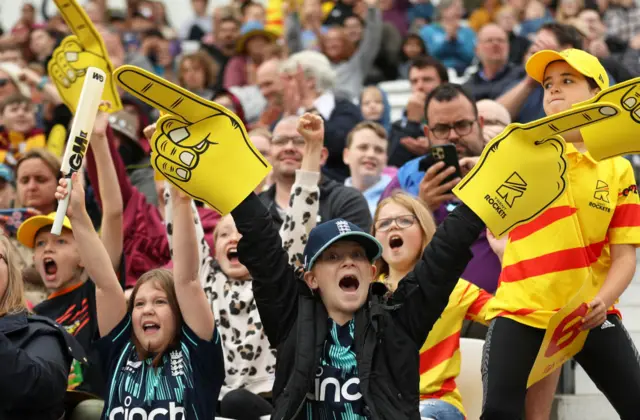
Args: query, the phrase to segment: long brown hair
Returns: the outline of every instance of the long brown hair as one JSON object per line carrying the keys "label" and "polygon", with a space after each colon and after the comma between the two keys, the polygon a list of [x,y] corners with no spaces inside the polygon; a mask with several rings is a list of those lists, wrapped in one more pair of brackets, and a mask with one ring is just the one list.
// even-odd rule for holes
{"label": "long brown hair", "polygon": [[178,74],[179,82],[184,87],[184,80],[183,76],[184,66],[187,61],[191,61],[205,73],[205,84],[204,89],[210,89],[216,85],[220,68],[220,67],[209,54],[203,51],[199,51],[184,55],[180,61]]}
{"label": "long brown hair", "polygon": [[[152,364],[155,368],[160,365],[163,355],[168,351],[177,347],[179,343],[178,339],[183,322],[182,317],[175,290],[172,271],[165,269],[153,269],[143,274],[138,280],[132,291],[128,304],[128,312],[131,314],[134,308],[136,296],[141,286],[147,283],[152,283],[157,288],[165,292],[168,302],[173,314],[176,327],[175,334],[166,348],[154,355]],[[132,340],[134,344],[140,361],[148,358],[152,355],[150,351],[144,347],[132,332]]]}
{"label": "long brown hair", "polygon": [[10,314],[26,311],[27,309],[24,293],[24,289],[22,276],[18,261],[18,256],[6,235],[0,235],[0,242],[4,247],[5,251],[4,256],[6,260],[7,270],[7,287],[4,295],[0,296],[0,317]]}
{"label": "long brown hair", "polygon": [[[421,247],[422,252],[426,248],[436,231],[436,227],[434,219],[432,215],[427,209],[426,205],[421,201],[403,192],[395,192],[390,196],[380,201],[376,209],[371,230],[374,237],[376,233],[376,222],[378,221],[380,212],[383,207],[388,204],[393,203],[397,204],[403,207],[416,217],[417,221],[423,232],[423,239]],[[382,257],[377,260],[376,264],[379,274],[385,275],[389,275],[389,267],[387,262]]]}

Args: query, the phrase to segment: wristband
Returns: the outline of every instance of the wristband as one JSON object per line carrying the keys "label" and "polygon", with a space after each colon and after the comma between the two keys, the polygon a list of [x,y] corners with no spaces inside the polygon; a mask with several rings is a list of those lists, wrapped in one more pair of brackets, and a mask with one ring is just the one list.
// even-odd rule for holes
{"label": "wristband", "polygon": [[38,91],[42,91],[47,83],[49,83],[49,79],[47,76],[43,76],[40,80],[36,87]]}

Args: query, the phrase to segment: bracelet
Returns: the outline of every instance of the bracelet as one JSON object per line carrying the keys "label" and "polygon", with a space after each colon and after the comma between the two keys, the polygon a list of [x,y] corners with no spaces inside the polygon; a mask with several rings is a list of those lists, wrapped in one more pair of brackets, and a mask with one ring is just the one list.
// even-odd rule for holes
{"label": "bracelet", "polygon": [[40,80],[36,87],[38,91],[42,91],[47,83],[49,83],[49,79],[47,76],[43,76]]}

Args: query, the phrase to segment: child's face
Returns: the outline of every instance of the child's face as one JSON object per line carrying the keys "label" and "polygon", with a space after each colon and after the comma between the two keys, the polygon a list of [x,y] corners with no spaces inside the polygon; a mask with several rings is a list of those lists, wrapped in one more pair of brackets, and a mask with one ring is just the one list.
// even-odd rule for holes
{"label": "child's face", "polygon": [[266,21],[266,17],[264,8],[259,5],[252,5],[245,8],[244,22],[255,21],[260,22],[264,24]]}
{"label": "child's face", "polygon": [[45,227],[38,232],[35,239],[34,258],[34,264],[46,287],[51,293],[65,288],[66,284],[73,280],[77,280],[83,267],[81,261],[73,234],[70,230],[64,228],[60,236],[52,234],[49,227]]}
{"label": "child's face", "polygon": [[379,121],[381,118],[384,110],[384,106],[381,93],[379,91],[371,89],[367,89],[363,94],[361,102],[361,111],[365,120],[375,121]]}
{"label": "child's face", "polygon": [[591,89],[586,78],[564,61],[557,61],[548,65],[545,71],[543,83],[544,93],[543,105],[546,115],[553,115],[570,109],[572,105],[585,101],[592,98],[597,93],[597,89]]}
{"label": "child's face", "polygon": [[412,59],[416,57],[422,53],[422,46],[419,40],[414,38],[410,38],[405,41],[403,47],[403,51],[406,56],[410,59]]}
{"label": "child's face", "polygon": [[13,104],[10,104],[6,106],[2,114],[2,121],[7,131],[26,133],[33,129],[35,126],[35,113],[32,105],[27,103],[17,103]]}
{"label": "child's face", "polygon": [[247,268],[239,262],[237,246],[242,236],[238,231],[232,217],[228,215],[221,219],[216,227],[215,236],[215,257],[224,273],[229,277],[236,279],[246,279],[250,276]]}
{"label": "child's face", "polygon": [[368,177],[379,177],[387,163],[387,149],[388,143],[386,139],[380,138],[372,129],[366,128],[354,133],[349,148],[345,150],[343,157],[344,162],[349,166],[351,175],[359,178]]}
{"label": "child's face", "polygon": [[375,236],[382,245],[383,249],[382,257],[393,269],[404,270],[412,268],[422,253],[423,232],[413,213],[403,206],[395,202],[390,202],[380,209],[378,213],[378,218],[374,222],[376,226],[376,231]]}

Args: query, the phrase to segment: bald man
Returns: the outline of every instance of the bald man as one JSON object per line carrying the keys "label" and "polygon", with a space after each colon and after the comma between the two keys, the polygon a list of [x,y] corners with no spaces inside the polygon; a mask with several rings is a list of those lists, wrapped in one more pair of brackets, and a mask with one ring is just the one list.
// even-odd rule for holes
{"label": "bald man", "polygon": [[279,70],[281,63],[279,59],[272,58],[266,61],[259,66],[256,73],[256,81],[261,93],[268,103],[261,115],[258,125],[269,129],[281,118],[283,110],[283,86]]}
{"label": "bald man", "polygon": [[509,112],[504,106],[493,100],[484,99],[477,102],[476,106],[478,110],[478,115],[483,121],[483,136],[485,145],[504,130],[505,127],[511,123],[511,118]]}
{"label": "bald man", "polygon": [[476,101],[483,99],[495,99],[505,92],[507,87],[517,80],[521,79],[525,71],[521,68],[509,63],[509,40],[508,35],[501,27],[496,24],[491,23],[482,27],[478,33],[476,48],[476,55],[480,63],[480,69],[470,77],[469,81],[464,85],[470,90]]}

